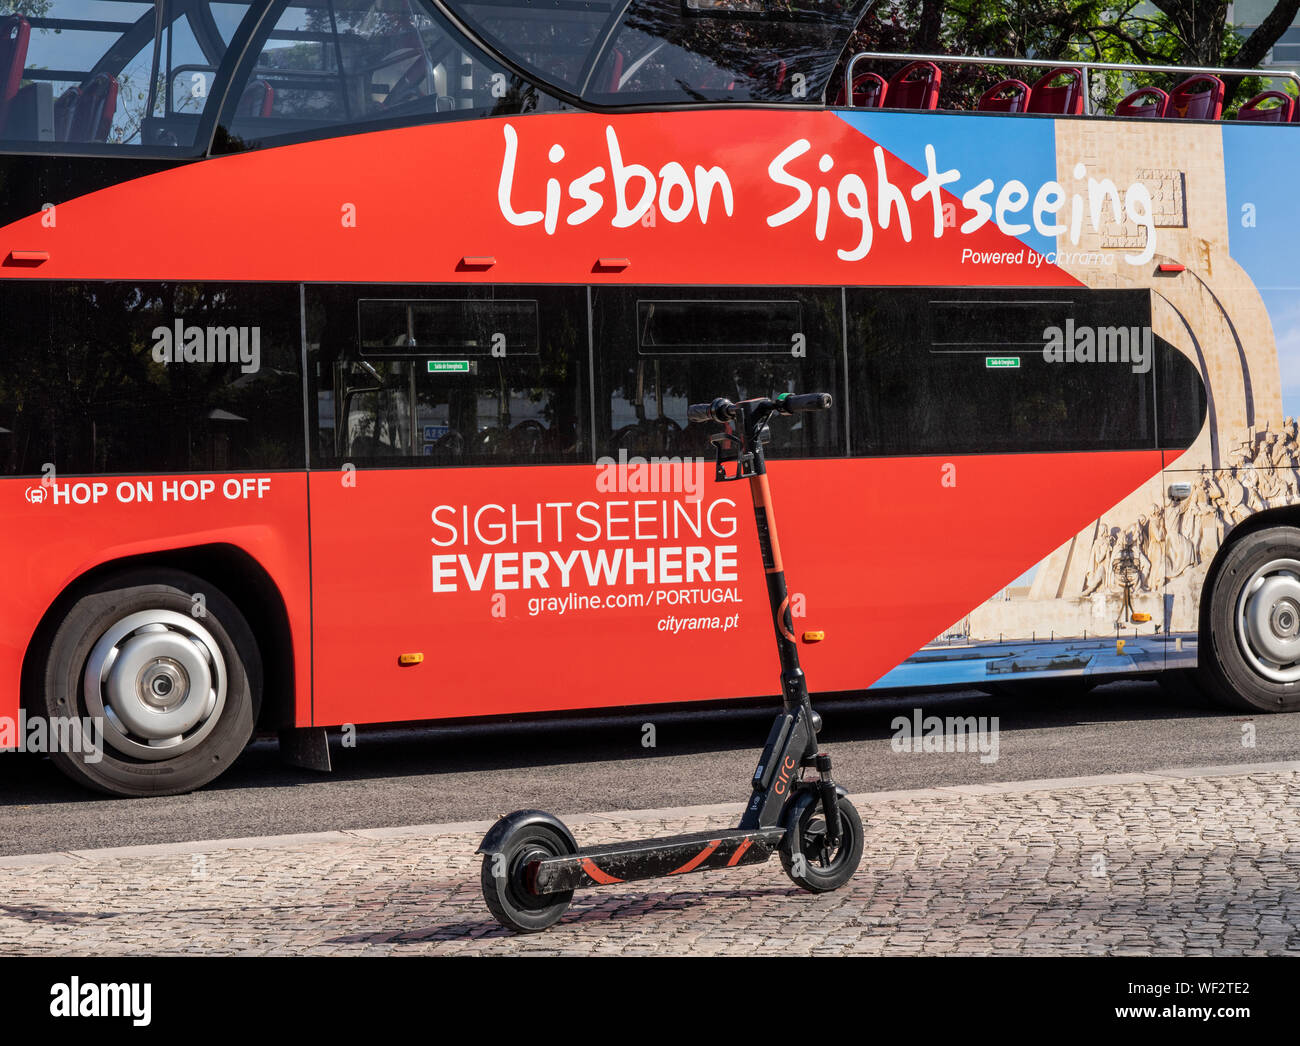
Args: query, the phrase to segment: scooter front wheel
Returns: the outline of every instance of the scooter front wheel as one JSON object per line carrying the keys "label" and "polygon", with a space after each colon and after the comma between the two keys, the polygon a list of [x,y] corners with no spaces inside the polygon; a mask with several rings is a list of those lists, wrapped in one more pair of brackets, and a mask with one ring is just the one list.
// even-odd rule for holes
{"label": "scooter front wheel", "polygon": [[485,853],[481,869],[481,885],[485,902],[492,915],[505,927],[519,933],[540,932],[555,924],[567,910],[573,896],[572,890],[540,895],[528,890],[528,865],[538,860],[573,853],[572,847],[561,832],[545,824],[532,823],[521,827],[505,837],[496,852]]}
{"label": "scooter front wheel", "polygon": [[826,833],[826,821],[820,797],[813,798],[811,792],[796,806],[780,850],[780,858],[786,873],[796,885],[810,892],[818,893],[836,890],[850,880],[860,864],[864,846],[864,831],[861,819],[856,809],[848,799],[841,796],[837,803],[841,829],[839,843],[833,847],[829,845]]}

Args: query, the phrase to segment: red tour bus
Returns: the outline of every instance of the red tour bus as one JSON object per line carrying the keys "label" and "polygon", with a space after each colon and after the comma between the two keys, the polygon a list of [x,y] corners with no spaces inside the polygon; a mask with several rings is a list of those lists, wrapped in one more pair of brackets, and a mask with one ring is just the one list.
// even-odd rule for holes
{"label": "red tour bus", "polygon": [[1300,170],[1294,75],[1225,118],[1223,70],[1128,70],[1121,100],[1116,70],[963,59],[988,75],[982,97],[942,84],[956,60],[844,54],[866,0],[774,5],[761,0],[266,0],[0,0],[0,515],[6,583],[0,593],[0,748],[46,747],[73,778],[114,795],[170,794],[203,786],[235,759],[259,723],[319,752],[326,727],[764,696],[775,671],[751,511],[710,479],[708,432],[685,424],[690,401],[831,391],[835,409],[774,431],[769,451],[811,681],[825,691],[1166,674],[1257,712],[1300,708],[1300,386],[1293,170]]}

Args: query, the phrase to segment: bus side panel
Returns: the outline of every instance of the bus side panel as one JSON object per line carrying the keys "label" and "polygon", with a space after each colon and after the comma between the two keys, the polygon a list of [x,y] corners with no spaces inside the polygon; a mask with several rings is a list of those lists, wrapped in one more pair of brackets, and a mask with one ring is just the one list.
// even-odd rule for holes
{"label": "bus side panel", "polygon": [[58,478],[48,486],[36,478],[0,480],[0,529],[13,549],[28,551],[11,559],[11,571],[0,591],[0,718],[17,716],[22,661],[41,617],[66,587],[95,567],[124,558],[205,545],[229,545],[241,550],[258,562],[275,583],[285,603],[292,638],[295,676],[295,723],[310,723],[311,697],[306,478],[302,473],[200,474],[165,476]]}
{"label": "bus side panel", "polygon": [[[709,467],[698,504],[687,493],[611,492],[595,467],[391,470],[311,474],[316,724],[453,717],[775,694],[778,670],[747,484],[715,484]],[[805,647],[810,686],[820,690],[864,688],[1162,467],[1159,451],[966,457],[952,463],[938,457],[774,462],[769,469],[798,629],[826,629],[827,642]],[[415,653],[424,660],[404,666],[399,659]]]}
{"label": "bus side panel", "polygon": [[[1051,172],[1053,122],[994,117],[969,123],[957,115],[734,110],[620,114],[564,113],[405,127],[243,152],[141,177],[59,204],[57,229],[48,228],[38,210],[0,227],[0,251],[48,251],[40,265],[11,271],[13,278],[217,281],[587,283],[598,272],[600,284],[788,284],[795,272],[804,285],[966,285],[973,277],[990,286],[1071,287],[1076,280],[1009,230],[1021,227],[1004,213],[993,222],[993,203],[1024,180],[1036,192],[1031,170]],[[982,181],[989,162],[988,141],[1004,141],[997,172],[1005,183],[991,191],[984,218],[967,223],[958,218],[962,195],[939,180],[959,155],[971,187]],[[186,236],[160,238],[140,214],[165,214]],[[936,173],[930,176],[918,136],[937,143]],[[410,163],[412,157],[469,157],[466,163]],[[492,256],[492,266],[466,266],[465,258]],[[813,202],[814,190],[826,193],[823,218]],[[564,197],[548,204],[551,179]],[[1028,219],[1027,200],[1009,209]],[[897,137],[906,160],[887,145]],[[358,220],[340,220],[340,205]]]}
{"label": "bus side panel", "polygon": [[[1132,269],[1117,262],[1118,254],[1149,242],[1131,227],[1111,222],[1099,236],[1084,233],[1080,255],[1064,267],[1093,293],[1127,286],[1150,289],[1152,341],[1168,350],[1157,356],[1155,372],[1164,463],[1163,483],[1135,490],[1113,505],[1040,564],[1032,579],[970,615],[967,632],[991,621],[995,633],[1034,612],[1040,641],[1048,608],[1059,623],[1061,615],[1091,606],[1091,629],[1109,619],[1127,640],[1126,658],[1136,649],[1152,656],[1163,642],[1166,668],[1191,668],[1197,664],[1201,609],[1211,568],[1235,529],[1262,511],[1274,513],[1277,522],[1293,525],[1300,496],[1300,310],[1294,252],[1295,187],[1277,172],[1300,169],[1300,135],[1286,128],[1232,122],[1185,127],[1178,122],[1117,123],[1098,128],[1066,120],[1057,124],[1058,176],[1065,183],[1083,156],[1090,177],[1121,185],[1144,183],[1152,198],[1156,252],[1151,270]],[[1026,651],[1019,664],[1045,663],[1041,649]],[[1119,659],[1112,650],[1104,667],[1113,671]],[[1136,621],[1130,610],[1146,613],[1146,621]],[[1071,651],[1081,661],[1079,643]]]}

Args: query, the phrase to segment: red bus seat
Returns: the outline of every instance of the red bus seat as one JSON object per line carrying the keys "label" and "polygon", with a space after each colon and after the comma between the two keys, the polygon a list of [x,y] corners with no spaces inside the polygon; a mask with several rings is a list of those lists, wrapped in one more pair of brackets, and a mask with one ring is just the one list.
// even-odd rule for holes
{"label": "red bus seat", "polygon": [[754,64],[748,71],[751,78],[760,81],[766,79],[772,90],[780,92],[785,82],[788,69],[786,61],[778,58],[775,63],[763,62]]}
{"label": "red bus seat", "polygon": [[1016,113],[1026,111],[1032,94],[1031,89],[1026,82],[1016,79],[1008,79],[997,84],[982,95],[977,105],[977,111]]}
{"label": "red bus seat", "polygon": [[[778,59],[774,61],[759,61],[751,63],[745,67],[745,76],[756,88],[779,93],[785,81],[788,66],[784,60]],[[727,86],[727,91],[734,91],[736,86],[736,80],[731,80]]]}
{"label": "red bus seat", "polygon": [[929,61],[918,61],[910,64],[890,78],[885,94],[890,108],[922,110],[933,110],[937,108],[942,74],[938,66]]}
{"label": "red bus seat", "polygon": [[54,101],[54,123],[55,139],[60,142],[69,140],[68,135],[80,90],[80,87],[72,86],[65,91]]}
{"label": "red bus seat", "polygon": [[0,21],[0,133],[3,133],[10,105],[20,89],[30,36],[30,25],[26,19],[15,16]]}
{"label": "red bus seat", "polygon": [[[1242,105],[1237,114],[1237,120],[1288,123],[1295,118],[1297,110],[1295,99],[1283,92],[1270,90],[1258,94]],[[1274,101],[1279,104],[1266,106],[1263,103]]]}
{"label": "red bus seat", "polygon": [[269,117],[272,111],[275,92],[271,84],[263,79],[256,79],[251,81],[241,94],[236,110],[237,115],[249,117]]}
{"label": "red bus seat", "polygon": [[1114,115],[1118,117],[1133,117],[1164,118],[1169,114],[1170,96],[1161,89],[1153,87],[1144,87],[1130,93],[1117,106]]}
{"label": "red bus seat", "polygon": [[1170,118],[1212,120],[1220,120],[1225,96],[1225,85],[1218,77],[1207,74],[1197,74],[1178,85],[1170,94],[1170,100],[1167,114]]}
{"label": "red bus seat", "polygon": [[[883,77],[875,73],[869,72],[860,74],[854,77],[852,89],[852,97],[847,104],[852,107],[866,107],[877,108],[882,106],[887,92],[887,82]],[[845,105],[843,85],[842,81],[831,104],[838,106]]]}
{"label": "red bus seat", "polygon": [[82,86],[70,88],[61,95],[55,104],[55,140],[73,142],[106,142],[112,125],[119,89],[118,81],[110,74],[102,73],[95,76]]}
{"label": "red bus seat", "polygon": [[617,93],[620,88],[626,57],[623,51],[616,48],[612,53],[610,65],[610,71],[607,89],[609,93]]}
{"label": "red bus seat", "polygon": [[[1030,89],[1030,98],[1027,111],[1031,113],[1066,115],[1079,115],[1083,114],[1082,70],[1074,67],[1061,67],[1051,71],[1034,83]],[[1051,86],[1055,81],[1064,79],[1066,82],[1057,86]]]}

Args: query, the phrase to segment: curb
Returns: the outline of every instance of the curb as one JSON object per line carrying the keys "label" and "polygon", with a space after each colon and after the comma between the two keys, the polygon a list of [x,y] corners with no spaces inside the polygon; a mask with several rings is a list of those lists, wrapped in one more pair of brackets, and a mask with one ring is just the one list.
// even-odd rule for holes
{"label": "curb", "polygon": [[[379,841],[486,833],[494,820],[460,822],[222,839],[68,851],[0,857],[0,869],[75,864],[124,859],[173,856],[224,851],[280,849],[364,840]],[[1300,761],[1176,768],[1114,774],[932,787],[927,789],[880,791],[850,796],[855,803],[867,805],[1039,791],[1057,791],[1124,785],[1166,783],[1171,780],[1276,773],[1300,773]],[[672,820],[712,816],[736,819],[746,804],[736,803],[581,814],[564,819],[569,826]]]}

